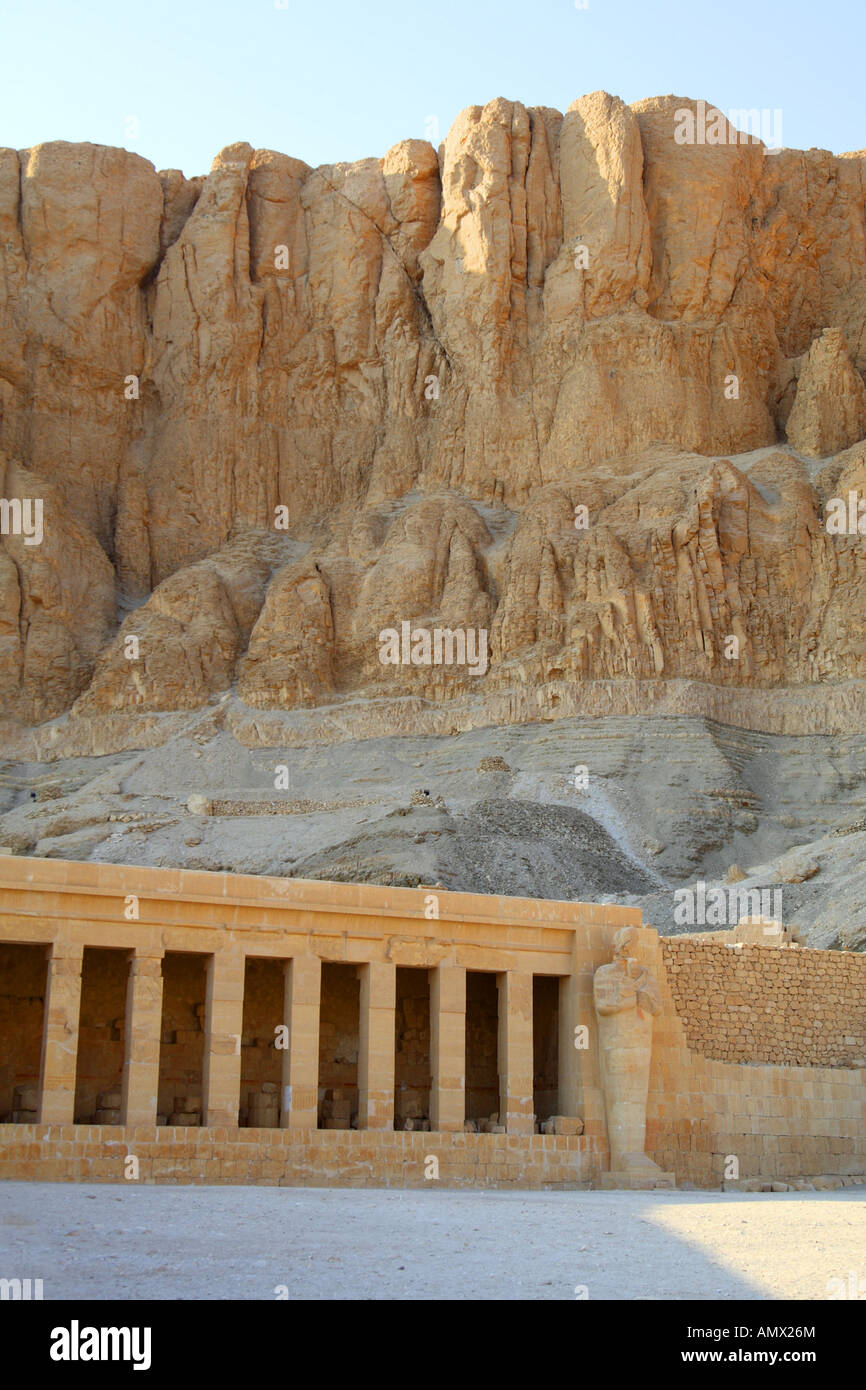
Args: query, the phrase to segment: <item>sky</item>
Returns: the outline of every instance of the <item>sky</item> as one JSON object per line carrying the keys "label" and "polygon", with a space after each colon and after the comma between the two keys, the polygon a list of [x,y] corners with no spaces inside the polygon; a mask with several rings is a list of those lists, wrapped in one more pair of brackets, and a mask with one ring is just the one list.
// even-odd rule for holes
{"label": "sky", "polygon": [[781,112],[781,141],[790,148],[821,147],[838,153],[866,148],[866,0],[576,0],[267,0],[0,0],[0,145],[19,149],[53,139],[124,146],[163,168],[179,168],[188,176],[207,172],[220,147],[242,140],[317,164],[381,156],[401,138],[429,138],[437,146],[460,110],[499,96],[565,110],[579,96],[601,88],[630,101],[667,93],[706,100],[721,108]]}

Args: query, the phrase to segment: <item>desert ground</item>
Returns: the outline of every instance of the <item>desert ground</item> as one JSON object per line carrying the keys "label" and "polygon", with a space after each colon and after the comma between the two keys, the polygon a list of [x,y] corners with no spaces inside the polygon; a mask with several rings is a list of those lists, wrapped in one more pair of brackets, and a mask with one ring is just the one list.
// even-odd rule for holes
{"label": "desert ground", "polygon": [[665,1192],[382,1190],[144,1186],[0,1183],[0,1245],[6,1277],[42,1278],[44,1299],[195,1300],[199,1299],[602,1300],[815,1300],[866,1295],[866,1190],[775,1194]]}

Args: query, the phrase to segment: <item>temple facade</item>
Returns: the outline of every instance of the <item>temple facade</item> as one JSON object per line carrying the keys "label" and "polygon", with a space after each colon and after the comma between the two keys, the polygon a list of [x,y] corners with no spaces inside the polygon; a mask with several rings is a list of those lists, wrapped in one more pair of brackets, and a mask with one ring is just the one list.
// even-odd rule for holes
{"label": "temple facade", "polygon": [[0,1178],[379,1185],[669,1186],[680,1180],[714,1187],[727,1178],[851,1176],[866,1172],[866,964],[862,956],[795,948],[783,933],[663,939],[629,908],[409,889],[2,856],[0,860]]}

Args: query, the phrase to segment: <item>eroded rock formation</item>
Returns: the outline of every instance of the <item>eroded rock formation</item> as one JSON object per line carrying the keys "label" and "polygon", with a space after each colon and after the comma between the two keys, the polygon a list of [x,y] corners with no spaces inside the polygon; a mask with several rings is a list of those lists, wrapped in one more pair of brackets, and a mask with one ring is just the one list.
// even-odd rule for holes
{"label": "eroded rock formation", "polygon": [[[120,150],[59,143],[0,153],[0,439],[3,498],[44,498],[46,535],[38,547],[11,533],[0,537],[0,695],[4,717],[35,724],[75,708],[76,717],[195,708],[230,688],[253,710],[288,710],[383,692],[437,699],[590,678],[691,679],[726,686],[767,686],[866,676],[866,573],[860,536],[828,536],[822,513],[829,497],[866,484],[866,156],[775,150],[730,131],[726,145],[676,143],[675,111],[692,104],[670,96],[633,104],[596,92],[563,113],[500,99],[462,112],[438,153],[425,141],[404,140],[382,158],[312,169],[299,160],[239,143],[220,152],[208,177],[189,179]],[[377,634],[402,623],[490,631],[490,669],[474,681],[461,667],[382,666]],[[288,509],[288,532],[274,529],[279,508]],[[138,637],[141,656],[130,661],[126,637]]]}

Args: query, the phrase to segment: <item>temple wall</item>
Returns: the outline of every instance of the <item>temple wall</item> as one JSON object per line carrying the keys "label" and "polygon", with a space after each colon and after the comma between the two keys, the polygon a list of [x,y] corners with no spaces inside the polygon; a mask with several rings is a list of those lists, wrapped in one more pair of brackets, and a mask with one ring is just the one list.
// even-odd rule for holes
{"label": "temple wall", "polygon": [[675,1007],[691,1051],[714,1060],[742,1063],[760,1062],[807,1067],[845,1067],[866,1058],[866,954],[754,945],[733,946],[718,942],[665,937],[662,941],[662,953]]}
{"label": "temple wall", "polygon": [[[128,1155],[139,1158],[139,1181],[171,1183],[255,1183],[292,1186],[426,1187],[432,1180],[451,1187],[508,1187],[579,1186],[591,1180],[603,1159],[603,1147],[586,1136],[469,1134],[335,1130],[312,1130],[301,1143],[289,1130],[158,1127],[115,1128],[76,1126],[0,1125],[0,1177],[36,1178],[47,1181],[123,1181]],[[435,1158],[439,1170],[432,1176],[430,1158]]]}
{"label": "temple wall", "polygon": [[[662,1168],[701,1186],[718,1185],[726,1176],[788,1178],[866,1173],[866,1068],[821,1065],[828,1053],[849,1057],[853,1044],[847,1042],[862,1026],[866,959],[858,955],[773,946],[751,946],[737,950],[709,941],[699,942],[660,938],[646,958],[654,964],[661,985],[663,1008],[655,1026],[647,1123],[647,1149]],[[703,1053],[737,1046],[736,1017],[747,1019],[741,1047],[752,1054],[780,1057],[775,1063],[758,1060],[727,1062]],[[796,1066],[780,1060],[795,1047],[798,1062],[810,1054],[804,1040],[810,1019],[827,1016],[827,1030],[814,1030],[814,1063]],[[747,1001],[748,1015],[735,1015],[726,1001],[734,996]]]}

